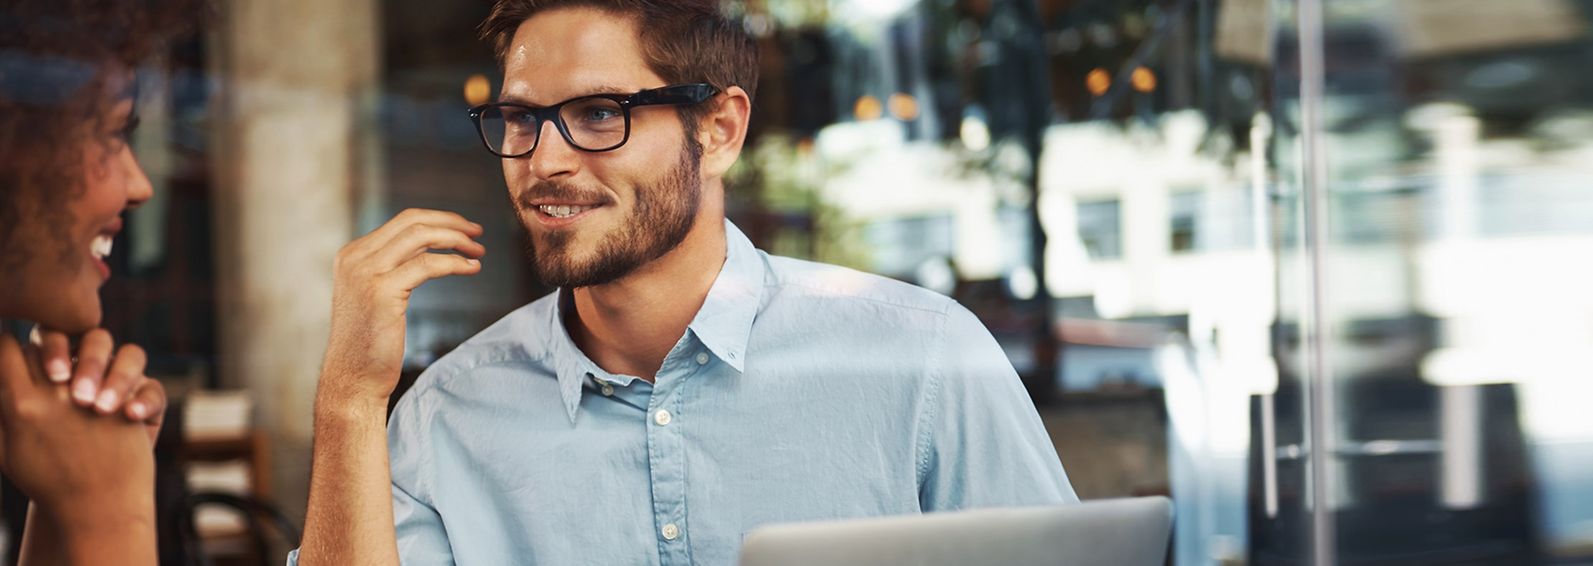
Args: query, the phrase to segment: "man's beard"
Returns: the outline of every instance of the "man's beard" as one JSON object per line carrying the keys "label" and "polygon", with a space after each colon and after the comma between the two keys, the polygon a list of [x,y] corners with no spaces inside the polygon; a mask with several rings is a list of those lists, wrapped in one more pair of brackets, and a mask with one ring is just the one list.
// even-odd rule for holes
{"label": "man's beard", "polygon": [[[537,276],[544,284],[570,288],[602,285],[622,278],[644,265],[661,257],[679,245],[693,228],[701,196],[700,160],[703,148],[688,135],[678,163],[652,186],[636,186],[635,191],[635,206],[616,229],[603,236],[594,256],[583,261],[572,254],[573,231],[556,230],[540,233],[529,230],[530,221],[524,220],[531,237],[529,255]],[[596,194],[561,182],[543,181],[525,192],[515,203],[522,218],[540,213],[531,203],[533,199],[552,196],[573,201],[593,201],[582,196]]]}

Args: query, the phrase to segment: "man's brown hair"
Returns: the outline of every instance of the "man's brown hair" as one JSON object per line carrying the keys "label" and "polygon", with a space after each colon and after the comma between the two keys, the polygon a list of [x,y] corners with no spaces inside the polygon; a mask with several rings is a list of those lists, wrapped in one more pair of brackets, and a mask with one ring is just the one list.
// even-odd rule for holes
{"label": "man's brown hair", "polygon": [[[495,55],[501,69],[513,38],[521,24],[536,14],[557,8],[578,7],[593,8],[631,19],[640,31],[639,42],[649,68],[669,84],[708,83],[722,91],[732,86],[740,86],[751,100],[756,92],[759,72],[758,45],[741,24],[722,15],[715,0],[498,0],[480,28],[481,37],[493,44]],[[680,115],[689,135],[694,134],[699,123],[708,110],[706,105],[680,106]]]}

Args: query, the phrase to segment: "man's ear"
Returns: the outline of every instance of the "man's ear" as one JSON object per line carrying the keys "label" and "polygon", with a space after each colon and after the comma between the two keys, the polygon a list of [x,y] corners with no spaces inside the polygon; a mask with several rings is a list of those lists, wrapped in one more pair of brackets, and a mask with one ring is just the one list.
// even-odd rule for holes
{"label": "man's ear", "polygon": [[740,86],[731,86],[708,102],[713,108],[702,120],[698,132],[699,142],[703,150],[701,175],[705,178],[721,178],[738,159],[745,140],[750,119],[750,98]]}

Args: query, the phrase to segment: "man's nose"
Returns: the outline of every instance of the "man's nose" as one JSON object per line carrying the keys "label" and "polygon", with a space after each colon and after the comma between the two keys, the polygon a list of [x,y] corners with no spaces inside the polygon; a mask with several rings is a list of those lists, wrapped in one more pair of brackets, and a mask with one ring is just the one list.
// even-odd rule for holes
{"label": "man's nose", "polygon": [[570,144],[559,131],[553,119],[542,123],[537,148],[527,158],[527,167],[536,179],[549,180],[576,175],[579,170],[582,152]]}

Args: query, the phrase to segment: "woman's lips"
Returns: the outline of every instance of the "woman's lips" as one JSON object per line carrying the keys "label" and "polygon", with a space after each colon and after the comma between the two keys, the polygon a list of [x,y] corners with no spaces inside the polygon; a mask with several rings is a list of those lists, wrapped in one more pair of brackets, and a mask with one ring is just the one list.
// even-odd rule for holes
{"label": "woman's lips", "polygon": [[113,252],[115,235],[123,228],[123,220],[118,217],[109,223],[91,240],[89,254],[103,281],[109,278],[111,272],[106,260]]}
{"label": "woman's lips", "polygon": [[113,250],[113,240],[112,236],[102,234],[96,236],[92,243],[90,253],[92,259],[101,277],[102,281],[109,278],[110,274],[110,269],[105,260],[109,257]]}

